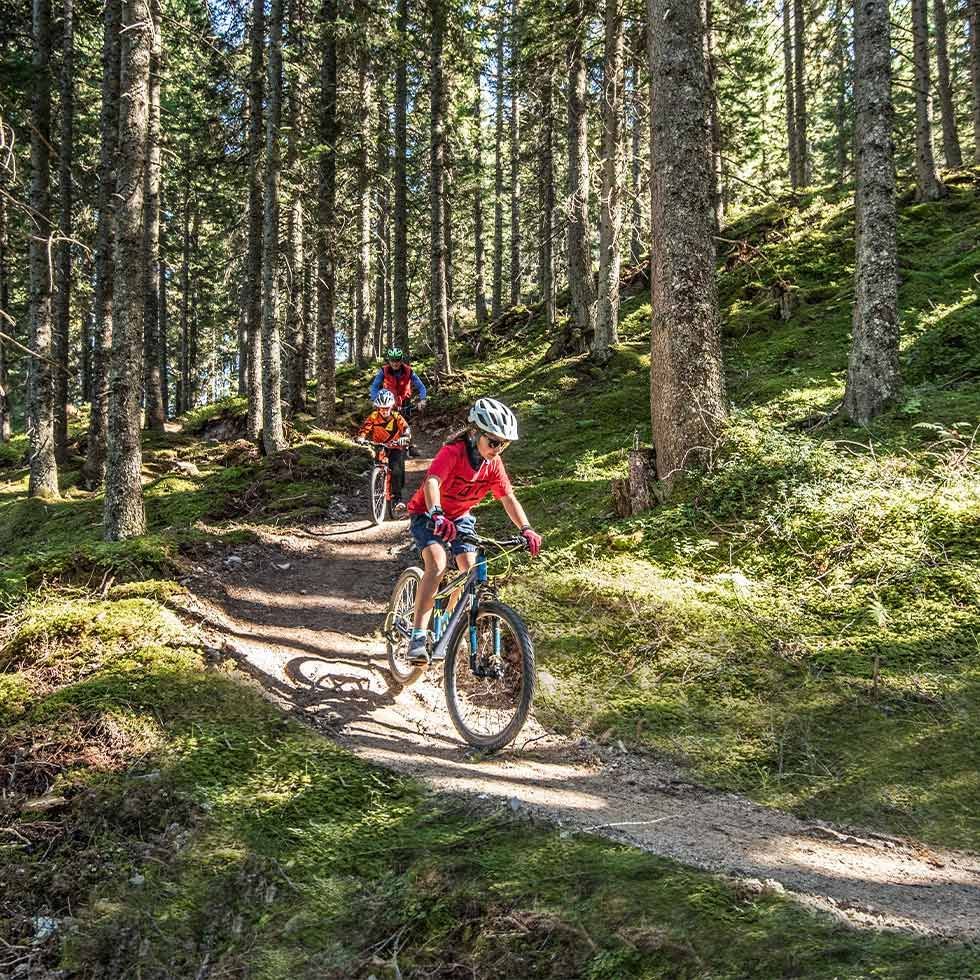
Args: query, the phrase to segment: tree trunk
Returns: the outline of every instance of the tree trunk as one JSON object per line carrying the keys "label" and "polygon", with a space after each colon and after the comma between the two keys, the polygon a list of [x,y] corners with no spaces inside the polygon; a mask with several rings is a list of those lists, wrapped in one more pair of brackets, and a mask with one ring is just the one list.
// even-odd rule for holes
{"label": "tree trunk", "polygon": [[57,291],[55,297],[55,328],[53,348],[53,358],[58,366],[54,374],[55,392],[55,452],[59,462],[66,461],[68,434],[68,387],[70,364],[70,319],[72,280],[71,270],[72,266],[71,246],[73,197],[72,188],[72,163],[74,108],[74,43],[73,0],[63,0],[62,59],[60,85],[61,118],[59,183],[60,205],[60,240],[57,251]]}
{"label": "tree trunk", "polygon": [[393,274],[394,329],[396,345],[401,348],[405,357],[409,357],[407,242],[407,109],[408,97],[406,47],[408,43],[408,0],[398,0],[398,31],[400,43],[398,49],[396,73],[395,108],[395,206],[394,211]]}
{"label": "tree trunk", "polygon": [[337,0],[322,0],[320,15],[323,47],[321,63],[320,100],[321,105],[318,204],[318,225],[317,317],[318,323],[317,350],[317,417],[321,426],[329,426],[335,422],[336,384],[336,269],[335,264],[336,214],[337,68],[336,50]]}
{"label": "tree trunk", "polygon": [[181,276],[181,292],[180,369],[180,380],[178,388],[178,413],[182,414],[192,407],[190,376],[190,276],[189,272],[190,260],[190,189],[185,186],[183,221]]}
{"label": "tree trunk", "polygon": [[834,13],[835,30],[834,37],[834,56],[836,76],[835,134],[836,169],[838,182],[842,184],[848,171],[848,150],[851,140],[848,130],[847,57],[848,45],[845,33],[846,28],[843,7],[843,0],[835,0]]}
{"label": "tree trunk", "polygon": [[262,285],[263,245],[262,232],[263,210],[263,103],[264,99],[263,58],[265,27],[264,0],[252,0],[252,19],[250,33],[250,59],[248,96],[249,126],[248,152],[249,165],[248,240],[246,323],[248,339],[247,379],[248,397],[247,431],[249,439],[258,440],[262,432],[263,409],[262,346]]}
{"label": "tree trunk", "polygon": [[969,5],[968,12],[970,31],[970,66],[973,101],[974,157],[974,163],[980,167],[980,0],[968,0]]}
{"label": "tree trunk", "polygon": [[149,69],[149,146],[146,172],[144,250],[145,254],[144,283],[145,404],[147,429],[162,432],[165,428],[165,413],[162,386],[160,328],[160,202],[162,137],[160,92],[162,69],[161,9],[159,0],[151,0],[150,6],[153,19],[151,59]]}
{"label": "tree trunk", "polygon": [[[8,237],[6,215],[6,197],[0,192],[0,309],[6,313],[9,309],[9,286],[7,258]],[[3,338],[0,336],[0,443],[7,442],[11,437],[11,408],[9,398],[8,380]],[[0,191],[5,190],[6,176],[6,168],[0,168]],[[0,317],[0,331],[5,331],[9,325]]]}
{"label": "tree trunk", "polygon": [[808,186],[811,178],[810,169],[810,156],[808,143],[807,108],[805,77],[805,35],[806,25],[803,0],[794,0],[793,32],[794,36],[794,95],[795,103],[794,112],[797,142],[798,186]]}
{"label": "tree trunk", "polygon": [[374,324],[374,352],[380,357],[385,345],[384,330],[386,310],[387,281],[390,273],[390,256],[387,247],[390,206],[389,186],[390,170],[390,113],[386,95],[386,86],[382,81],[378,87],[377,173],[379,178],[376,191],[378,260],[375,277]]}
{"label": "tree trunk", "polygon": [[446,375],[451,373],[449,345],[446,275],[444,195],[445,130],[443,84],[443,45],[446,15],[442,0],[432,0],[431,9],[430,120],[431,226],[431,317],[436,349],[439,355],[441,369]]}
{"label": "tree trunk", "polygon": [[855,197],[856,223],[855,294],[851,348],[843,410],[857,424],[866,425],[894,401],[900,391],[897,246],[890,33],[888,0],[855,0],[855,28],[856,186]]}
{"label": "tree trunk", "polygon": [[623,86],[623,16],[619,0],[606,0],[605,19],[605,52],[602,109],[602,195],[600,203],[598,297],[595,334],[591,349],[592,358],[602,365],[611,357],[611,346],[618,342],[621,212],[620,196],[622,96]]}
{"label": "tree trunk", "polygon": [[795,104],[791,15],[790,8],[791,0],[782,0],[782,11],[785,108],[789,176],[791,188],[795,190],[800,186],[799,174],[797,129],[795,115]]}
{"label": "tree trunk", "polygon": [[716,229],[720,229],[724,223],[724,198],[722,145],[717,87],[717,72],[714,51],[713,0],[702,0],[704,5],[705,31],[704,35],[705,53],[705,61],[711,100],[711,123],[712,153],[714,176],[714,195],[716,218]]}
{"label": "tree trunk", "polygon": [[371,126],[371,108],[373,97],[372,69],[368,42],[365,28],[358,52],[358,92],[359,136],[357,157],[358,231],[359,242],[357,265],[355,348],[356,364],[361,368],[367,363],[368,348],[372,335],[370,309],[371,283],[371,199],[370,146],[372,141]]}
{"label": "tree trunk", "polygon": [[510,159],[511,205],[510,274],[510,306],[521,304],[522,288],[522,267],[520,219],[521,199],[520,167],[521,157],[521,105],[519,81],[519,66],[520,50],[518,34],[518,0],[511,0],[510,49],[510,61],[509,80],[511,112],[510,121]]}
{"label": "tree trunk", "polygon": [[644,103],[641,90],[639,66],[634,64],[632,74],[633,114],[631,176],[632,188],[631,219],[632,228],[630,253],[631,261],[634,265],[639,264],[643,257],[644,252],[643,205],[644,195],[642,185],[642,130],[645,123]]}
{"label": "tree trunk", "polygon": [[52,293],[48,259],[48,247],[52,232],[51,217],[49,152],[51,132],[51,15],[50,0],[33,0],[34,74],[31,138],[31,206],[34,225],[30,237],[29,256],[30,298],[30,331],[26,412],[30,463],[29,496],[59,496],[58,479],[54,440],[54,386],[51,366],[52,344]]}
{"label": "tree trunk", "polygon": [[927,0],[912,0],[911,8],[915,75],[916,131],[916,199],[920,201],[934,201],[946,196],[947,191],[937,171],[933,152],[932,119]]}
{"label": "tree trunk", "polygon": [[290,198],[287,219],[287,249],[288,301],[286,306],[288,347],[287,356],[286,400],[289,411],[293,414],[304,411],[306,390],[303,305],[304,253],[304,230],[305,164],[300,155],[304,134],[305,75],[304,4],[294,2],[290,8],[290,41],[294,51],[294,74],[289,92],[289,125],[286,168],[290,185]]}
{"label": "tree trunk", "polygon": [[726,412],[720,342],[720,329],[715,276],[714,211],[709,88],[704,53],[702,17],[699,4],[676,5],[670,0],[649,0],[650,75],[658,81],[651,88],[652,275],[651,386],[652,430],[659,478],[669,481],[679,470],[708,461],[721,423]]}
{"label": "tree trunk", "polygon": [[[164,419],[170,417],[169,374],[169,348],[168,335],[169,325],[167,287],[167,267],[165,259],[166,221],[161,219],[159,247],[160,255],[158,291],[160,385]],[[160,211],[163,215],[163,195],[161,191]]]}
{"label": "tree trunk", "polygon": [[146,529],[141,478],[141,384],[143,363],[144,251],[143,211],[149,136],[149,82],[153,28],[149,0],[122,0],[120,104],[117,184],[116,189],[114,294],[105,495],[104,532],[106,540],[120,540],[144,534]]}
{"label": "tree trunk", "polygon": [[285,449],[287,445],[283,431],[281,396],[281,358],[279,324],[278,272],[279,256],[279,190],[281,165],[279,145],[282,103],[282,34],[283,0],[272,0],[269,25],[270,31],[268,67],[268,112],[266,134],[266,167],[264,187],[262,361],[263,387],[263,445],[267,455],[272,455]]}
{"label": "tree trunk", "polygon": [[568,196],[567,259],[572,313],[580,335],[578,347],[581,351],[588,350],[592,344],[596,321],[596,297],[591,257],[591,230],[589,210],[589,167],[587,121],[587,73],[584,49],[584,37],[587,21],[582,0],[573,0],[572,38],[567,47],[568,89]]}
{"label": "tree trunk", "polygon": [[121,0],[107,0],[104,11],[104,28],[102,62],[103,74],[100,119],[100,151],[95,258],[94,314],[95,326],[93,342],[91,411],[83,476],[87,486],[92,489],[102,484],[105,476],[106,434],[108,425],[108,378],[112,331],[114,264],[114,244],[112,238],[113,211],[115,207],[116,153],[118,138]]}
{"label": "tree trunk", "polygon": [[498,29],[496,59],[497,63],[495,98],[495,154],[493,274],[491,308],[491,319],[496,320],[502,312],[503,251],[503,169],[504,74],[504,0],[498,0]]}
{"label": "tree trunk", "polygon": [[475,93],[474,112],[475,131],[474,138],[474,224],[475,300],[477,326],[482,329],[488,318],[485,276],[485,248],[483,228],[483,137],[482,114],[481,69],[478,64],[474,70],[474,89]]}
{"label": "tree trunk", "polygon": [[550,333],[555,323],[554,229],[555,194],[553,151],[554,136],[553,97],[554,87],[552,65],[546,65],[541,90],[541,114],[538,151],[539,163],[539,293],[544,303],[546,324]]}
{"label": "tree trunk", "polygon": [[945,0],[934,0],[935,38],[937,70],[937,85],[940,101],[943,135],[944,156],[947,167],[957,168],[962,166],[962,154],[957,131],[947,43],[947,16]]}
{"label": "tree trunk", "polygon": [[[447,318],[448,334],[450,338],[455,337],[456,311],[454,295],[454,272],[453,261],[454,257],[453,234],[453,166],[452,147],[448,132],[444,127],[443,146],[444,159],[443,172],[443,213]],[[451,104],[450,79],[444,67],[442,94],[443,104],[441,114],[444,121],[448,118],[448,108]]]}

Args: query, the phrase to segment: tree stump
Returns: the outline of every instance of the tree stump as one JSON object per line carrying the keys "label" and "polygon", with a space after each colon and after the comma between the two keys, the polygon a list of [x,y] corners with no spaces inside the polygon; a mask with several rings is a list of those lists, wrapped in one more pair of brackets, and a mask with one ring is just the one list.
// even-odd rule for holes
{"label": "tree stump", "polygon": [[661,496],[656,489],[656,454],[654,448],[640,448],[629,451],[629,476],[624,479],[615,479],[610,482],[614,507],[618,516],[623,517],[635,516],[651,509],[655,503],[659,503]]}

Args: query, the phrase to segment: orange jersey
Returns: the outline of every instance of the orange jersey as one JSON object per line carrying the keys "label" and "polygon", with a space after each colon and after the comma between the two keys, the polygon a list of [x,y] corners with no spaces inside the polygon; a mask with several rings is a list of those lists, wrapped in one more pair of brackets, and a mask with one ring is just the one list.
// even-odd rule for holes
{"label": "orange jersey", "polygon": [[358,432],[358,436],[369,440],[375,443],[387,443],[404,436],[408,430],[408,424],[401,414],[393,409],[388,419],[383,418],[379,410],[375,409],[363,422]]}

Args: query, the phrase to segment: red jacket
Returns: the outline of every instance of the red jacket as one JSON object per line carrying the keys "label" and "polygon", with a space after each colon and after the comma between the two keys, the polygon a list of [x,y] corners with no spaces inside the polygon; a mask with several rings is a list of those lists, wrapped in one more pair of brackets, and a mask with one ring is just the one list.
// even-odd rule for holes
{"label": "red jacket", "polygon": [[412,368],[410,364],[403,362],[400,374],[396,375],[387,363],[383,365],[383,388],[392,391],[396,399],[396,409],[412,396]]}

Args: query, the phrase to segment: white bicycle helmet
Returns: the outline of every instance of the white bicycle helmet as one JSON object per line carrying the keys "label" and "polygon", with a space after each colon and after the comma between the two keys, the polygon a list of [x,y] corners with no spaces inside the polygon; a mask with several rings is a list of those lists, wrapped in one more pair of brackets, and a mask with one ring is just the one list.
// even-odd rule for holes
{"label": "white bicycle helmet", "polygon": [[518,439],[517,419],[512,410],[500,402],[492,398],[485,397],[477,400],[469,412],[468,420],[483,432],[492,437],[511,442]]}
{"label": "white bicycle helmet", "polygon": [[381,389],[372,404],[378,408],[395,408],[395,396],[393,392],[388,389]]}

